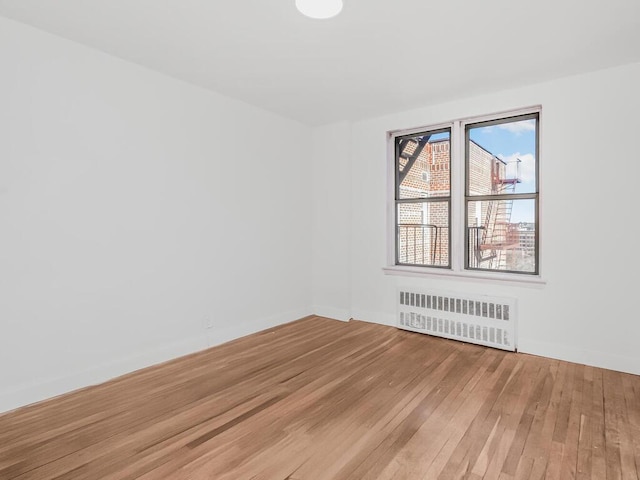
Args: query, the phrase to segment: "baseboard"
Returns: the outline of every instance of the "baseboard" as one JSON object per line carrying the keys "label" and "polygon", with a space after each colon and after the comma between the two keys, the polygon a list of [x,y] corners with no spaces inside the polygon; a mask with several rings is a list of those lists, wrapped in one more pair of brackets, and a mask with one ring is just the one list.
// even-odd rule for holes
{"label": "baseboard", "polygon": [[640,375],[640,359],[636,358],[628,357],[597,351],[576,348],[542,342],[538,342],[520,338],[518,344],[518,348],[519,352],[539,356],[575,363],[611,370],[638,375]]}
{"label": "baseboard", "polygon": [[323,306],[316,305],[311,308],[315,315],[343,321],[348,321],[351,317],[351,313],[349,310]]}
{"label": "baseboard", "polygon": [[151,350],[97,366],[69,375],[34,383],[28,384],[0,393],[0,413],[38,402],[89,386],[96,385],[125,374],[159,363],[207,348],[205,337],[201,336],[185,339]]}
{"label": "baseboard", "polygon": [[251,322],[238,324],[221,329],[215,329],[207,330],[207,347],[211,347],[248,335],[280,325],[288,323],[310,315],[309,309],[292,311],[263,318]]}
{"label": "baseboard", "polygon": [[390,326],[397,326],[397,320],[395,314],[386,314],[378,312],[369,311],[361,310],[353,310],[353,318],[359,320],[367,322]]}
{"label": "baseboard", "polygon": [[[541,342],[531,341],[518,337],[518,352],[575,363],[632,374],[640,375],[640,359],[622,356],[598,351],[594,351]],[[368,322],[390,326],[396,326],[396,315],[362,310],[354,310],[353,318]]]}
{"label": "baseboard", "polygon": [[6,412],[90,386],[100,384],[125,374],[196,352],[263,330],[299,319],[308,315],[309,311],[305,309],[276,315],[222,329],[214,329],[208,330],[197,336],[176,341],[150,350],[96,366],[73,374],[43,381],[26,384],[0,392],[0,413]]}
{"label": "baseboard", "polygon": [[[82,388],[102,383],[128,373],[189,354],[276,326],[290,322],[309,315],[308,310],[298,310],[272,316],[222,329],[209,330],[198,336],[170,343],[151,350],[97,366],[71,375],[25,385],[12,389],[0,392],[0,413],[38,402]],[[640,375],[640,361],[634,358],[540,342],[519,339],[519,352],[633,374]],[[395,315],[361,310],[356,310],[350,314],[347,310],[316,306],[311,310],[317,315],[344,321],[352,317],[358,320],[390,326],[396,326]]]}

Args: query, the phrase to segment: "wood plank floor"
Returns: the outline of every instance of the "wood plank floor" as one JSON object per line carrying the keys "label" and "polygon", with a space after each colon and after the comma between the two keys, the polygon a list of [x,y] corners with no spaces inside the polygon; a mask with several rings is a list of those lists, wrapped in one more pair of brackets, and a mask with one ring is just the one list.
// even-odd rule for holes
{"label": "wood plank floor", "polygon": [[344,323],[318,317],[310,317],[111,381],[0,416],[0,480],[13,479],[195,479],[235,480],[252,479],[292,480],[391,479],[640,479],[640,377],[532,356],[504,352],[356,321]]}

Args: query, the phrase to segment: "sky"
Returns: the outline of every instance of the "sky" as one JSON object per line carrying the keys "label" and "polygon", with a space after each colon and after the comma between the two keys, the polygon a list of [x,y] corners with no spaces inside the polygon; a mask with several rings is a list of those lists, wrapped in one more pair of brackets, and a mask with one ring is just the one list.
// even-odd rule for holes
{"label": "sky", "polygon": [[[507,177],[512,178],[516,176],[516,160],[521,159],[519,175],[522,181],[516,185],[515,193],[533,193],[536,189],[535,181],[536,123],[534,119],[527,120],[483,127],[471,128],[469,134],[471,139],[479,145],[507,163]],[[535,222],[534,201],[530,200],[515,200],[513,206],[511,222]]]}

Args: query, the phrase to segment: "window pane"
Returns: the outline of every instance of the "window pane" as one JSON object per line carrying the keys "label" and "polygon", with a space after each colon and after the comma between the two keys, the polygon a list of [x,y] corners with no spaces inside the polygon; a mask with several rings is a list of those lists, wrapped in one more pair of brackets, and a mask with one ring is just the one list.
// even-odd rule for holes
{"label": "window pane", "polygon": [[524,119],[489,122],[467,126],[467,156],[469,177],[468,182],[469,196],[517,193],[536,193],[536,171],[537,117]]}
{"label": "window pane", "polygon": [[398,205],[397,244],[397,264],[444,266],[449,266],[449,202],[421,202],[419,203],[402,203]]}
{"label": "window pane", "polygon": [[444,131],[426,132],[411,136],[396,138],[397,199],[408,199],[450,196],[450,130]]}
{"label": "window pane", "polygon": [[534,273],[537,271],[536,264],[536,225],[535,200],[530,199],[522,200],[503,200],[471,201],[467,202],[468,254],[468,268],[477,269]]}

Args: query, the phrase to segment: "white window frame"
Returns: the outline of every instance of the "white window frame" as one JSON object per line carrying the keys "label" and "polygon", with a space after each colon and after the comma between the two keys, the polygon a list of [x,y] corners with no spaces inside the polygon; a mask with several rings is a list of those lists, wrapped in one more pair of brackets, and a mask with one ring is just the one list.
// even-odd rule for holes
{"label": "white window frame", "polygon": [[[387,131],[387,265],[383,268],[384,274],[432,278],[453,278],[486,281],[519,285],[541,285],[547,283],[542,276],[542,259],[543,255],[540,226],[541,221],[535,226],[538,230],[538,275],[518,273],[481,271],[465,269],[464,263],[465,255],[465,181],[466,169],[464,152],[466,147],[465,142],[465,125],[528,114],[538,114],[538,176],[541,176],[542,164],[539,160],[541,156],[542,130],[542,106],[536,106],[459,119],[448,122],[428,125],[415,128]],[[450,233],[451,239],[450,268],[400,265],[396,265],[396,203],[395,198],[396,186],[395,141],[396,137],[447,128],[451,128],[451,216]],[[541,185],[538,190],[538,221],[541,217],[542,201]],[[538,185],[542,184],[538,177]]]}

